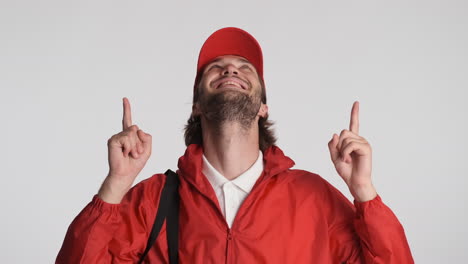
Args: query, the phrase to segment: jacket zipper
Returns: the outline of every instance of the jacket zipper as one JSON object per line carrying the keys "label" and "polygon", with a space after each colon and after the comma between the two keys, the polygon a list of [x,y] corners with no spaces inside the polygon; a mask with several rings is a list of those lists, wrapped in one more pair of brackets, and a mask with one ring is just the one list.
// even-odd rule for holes
{"label": "jacket zipper", "polygon": [[[258,186],[254,186],[252,190],[247,196],[243,203],[241,205],[236,215],[233,220],[232,226],[230,228],[226,220],[223,215],[227,229],[226,244],[226,264],[229,264],[233,262],[232,259],[232,240],[233,236],[232,235],[232,231],[233,227],[235,227],[237,221],[239,211],[241,211],[241,208],[245,206],[245,200],[250,196],[255,195],[254,191],[255,192],[258,192],[259,188],[266,184],[267,184],[268,180],[261,182]],[[221,211],[219,210],[220,214],[222,215]]]}
{"label": "jacket zipper", "polygon": [[228,228],[227,232],[226,253],[226,264],[227,264],[231,263],[231,251],[232,235],[231,228]]}
{"label": "jacket zipper", "polygon": [[[241,209],[241,208],[245,206],[245,200],[247,200],[254,192],[258,192],[259,188],[268,183],[270,179],[262,181],[258,186],[254,185],[251,192],[249,193],[244,201],[241,205],[236,215],[233,220],[232,226],[230,228],[221,210],[217,204],[217,203],[212,200],[206,195],[202,192],[196,188],[200,194],[206,198],[207,200],[211,202],[216,209],[223,220],[227,228],[226,245],[226,257],[225,262],[226,264],[230,264],[232,259],[231,255],[232,255],[231,251],[232,237],[232,229],[236,224],[236,220],[238,217],[237,215]],[[259,176],[262,177],[263,175]]]}

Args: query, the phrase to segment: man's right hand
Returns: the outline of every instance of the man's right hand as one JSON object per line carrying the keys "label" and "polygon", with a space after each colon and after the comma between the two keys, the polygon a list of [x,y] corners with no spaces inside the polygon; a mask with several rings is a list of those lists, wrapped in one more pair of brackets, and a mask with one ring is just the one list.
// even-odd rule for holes
{"label": "man's right hand", "polygon": [[144,132],[135,125],[132,124],[130,104],[128,98],[123,98],[123,118],[122,123],[123,127],[123,131],[111,137],[108,141],[108,151],[109,173],[97,194],[104,202],[116,204],[120,203],[122,199],[131,187],[135,179],[145,165],[151,154],[152,143],[152,139],[151,135]]}

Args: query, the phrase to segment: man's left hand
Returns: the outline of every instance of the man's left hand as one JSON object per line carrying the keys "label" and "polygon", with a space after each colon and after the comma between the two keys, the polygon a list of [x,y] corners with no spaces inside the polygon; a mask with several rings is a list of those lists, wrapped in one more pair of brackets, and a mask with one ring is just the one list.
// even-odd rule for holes
{"label": "man's left hand", "polygon": [[334,134],[331,140],[328,144],[332,161],[333,162],[338,173],[346,183],[353,197],[359,202],[365,202],[373,199],[378,195],[372,183],[371,177],[372,163],[372,150],[370,145],[364,137],[359,136],[359,102],[355,101],[353,105],[351,115],[349,130],[345,129],[341,131],[340,136]]}

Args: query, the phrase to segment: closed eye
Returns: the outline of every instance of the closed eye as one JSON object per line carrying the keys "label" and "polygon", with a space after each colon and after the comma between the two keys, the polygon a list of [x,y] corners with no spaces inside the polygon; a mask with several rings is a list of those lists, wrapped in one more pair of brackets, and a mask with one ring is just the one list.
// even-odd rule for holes
{"label": "closed eye", "polygon": [[252,70],[252,68],[247,64],[245,64],[241,66],[241,70],[242,69]]}
{"label": "closed eye", "polygon": [[209,71],[215,68],[220,68],[218,69],[223,68],[221,66],[217,64],[212,64],[214,65],[209,66],[207,71]]}

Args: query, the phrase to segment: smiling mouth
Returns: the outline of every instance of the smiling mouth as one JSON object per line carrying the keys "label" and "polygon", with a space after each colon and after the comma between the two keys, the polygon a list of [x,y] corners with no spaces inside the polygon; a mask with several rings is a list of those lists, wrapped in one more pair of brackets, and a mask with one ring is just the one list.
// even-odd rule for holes
{"label": "smiling mouth", "polygon": [[233,87],[243,89],[245,90],[245,88],[244,88],[239,84],[234,82],[228,81],[226,82],[224,82],[219,85],[218,85],[217,89],[224,88],[229,88]]}
{"label": "smiling mouth", "polygon": [[219,82],[216,86],[216,89],[225,88],[235,88],[239,89],[246,90],[246,86],[242,83],[232,78],[227,78],[220,81]]}

